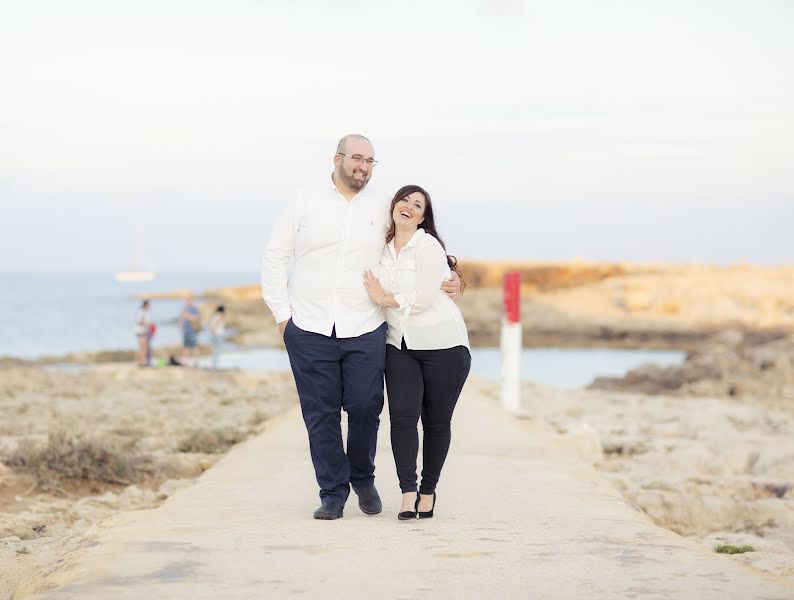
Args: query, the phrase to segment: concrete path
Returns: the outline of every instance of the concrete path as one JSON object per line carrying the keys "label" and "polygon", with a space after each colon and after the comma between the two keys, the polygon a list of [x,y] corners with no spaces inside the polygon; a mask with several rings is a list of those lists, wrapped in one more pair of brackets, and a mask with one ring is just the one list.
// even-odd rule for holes
{"label": "concrete path", "polygon": [[493,386],[470,380],[453,422],[453,444],[439,489],[436,518],[419,522],[397,522],[399,495],[388,438],[388,421],[381,428],[377,483],[384,501],[384,513],[373,517],[361,514],[352,495],[343,519],[329,523],[310,518],[318,503],[303,424],[297,409],[279,418],[261,435],[235,448],[191,487],[172,496],[158,509],[120,514],[93,527],[85,537],[71,541],[60,560],[21,586],[14,597],[95,599],[126,598],[388,598],[587,598],[794,599],[794,582],[770,578],[656,526],[619,496],[592,468],[578,461],[551,433],[501,412],[492,396]]}

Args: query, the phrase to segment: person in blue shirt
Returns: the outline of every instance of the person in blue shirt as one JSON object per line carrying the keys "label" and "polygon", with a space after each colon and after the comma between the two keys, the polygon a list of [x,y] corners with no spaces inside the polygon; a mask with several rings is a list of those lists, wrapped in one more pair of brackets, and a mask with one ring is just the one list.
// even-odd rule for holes
{"label": "person in blue shirt", "polygon": [[183,337],[183,349],[180,359],[182,364],[187,365],[192,364],[194,367],[197,363],[198,355],[197,335],[200,327],[200,314],[199,310],[193,303],[192,296],[188,295],[185,299],[185,303],[179,317],[179,324]]}

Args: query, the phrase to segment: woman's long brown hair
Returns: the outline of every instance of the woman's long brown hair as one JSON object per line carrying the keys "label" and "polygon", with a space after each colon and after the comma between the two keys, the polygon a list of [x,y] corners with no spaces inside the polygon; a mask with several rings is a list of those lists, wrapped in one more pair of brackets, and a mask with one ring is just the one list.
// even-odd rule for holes
{"label": "woman's long brown hair", "polygon": [[[389,215],[391,219],[390,225],[386,235],[386,243],[389,243],[394,238],[396,230],[396,225],[393,218],[393,212],[397,203],[414,192],[419,192],[424,196],[425,200],[424,221],[417,226],[422,229],[427,233],[433,236],[440,244],[446,254],[446,247],[439,235],[435,225],[431,199],[428,193],[421,187],[417,185],[407,185],[399,189],[396,193],[391,203]],[[466,285],[463,279],[462,273],[458,267],[457,260],[455,256],[447,254],[447,262],[450,270],[458,274],[461,281],[461,293]]]}

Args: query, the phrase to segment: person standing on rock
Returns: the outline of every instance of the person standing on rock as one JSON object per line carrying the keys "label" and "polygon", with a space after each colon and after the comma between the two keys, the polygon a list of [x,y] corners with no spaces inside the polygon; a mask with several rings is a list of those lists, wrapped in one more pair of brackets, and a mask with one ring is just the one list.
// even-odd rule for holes
{"label": "person standing on rock", "polygon": [[[439,284],[457,270],[457,259],[446,254],[445,246],[437,231],[430,196],[422,187],[411,185],[399,189],[391,202],[391,220],[379,266],[379,277],[370,271],[364,272],[364,284],[371,299],[385,310],[388,327],[385,378],[388,393],[392,449],[402,495],[402,505],[397,517],[401,520],[433,518],[436,501],[436,489],[450,445],[452,415],[470,369],[471,361],[467,329],[459,308],[439,288]],[[423,428],[422,480],[417,492],[418,423],[421,416]]]}
{"label": "person standing on rock", "polygon": [[[383,407],[384,372],[386,353],[386,325],[382,309],[369,298],[361,279],[362,273],[378,264],[389,223],[389,197],[378,193],[367,186],[377,162],[371,142],[363,135],[353,134],[341,138],[333,158],[334,167],[332,175],[302,189],[276,220],[263,256],[261,277],[263,297],[274,316],[287,349],[308,434],[311,455],[322,505],[314,512],[314,518],[328,520],[340,518],[352,486],[358,497],[359,508],[366,514],[379,514],[383,507],[374,482],[374,462],[380,413]],[[342,439],[341,412],[344,408],[348,415],[347,452]],[[454,298],[460,289],[459,278],[444,283],[444,290]],[[291,275],[288,279],[289,259],[294,259]]]}

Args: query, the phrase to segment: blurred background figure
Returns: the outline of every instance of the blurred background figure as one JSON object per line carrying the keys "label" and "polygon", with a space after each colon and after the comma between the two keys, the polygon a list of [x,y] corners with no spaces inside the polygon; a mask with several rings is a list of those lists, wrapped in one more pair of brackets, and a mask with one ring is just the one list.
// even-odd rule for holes
{"label": "blurred background figure", "polygon": [[152,340],[156,332],[156,325],[152,322],[150,322],[147,332],[147,350],[146,357],[147,365],[151,366],[152,348]]}
{"label": "blurred background figure", "polygon": [[149,366],[151,355],[150,343],[153,332],[154,325],[152,322],[150,312],[150,300],[144,300],[136,313],[135,322],[135,328],[138,345],[136,360],[139,367]]}
{"label": "blurred background figure", "polygon": [[224,340],[226,317],[224,305],[219,305],[209,318],[207,327],[210,334],[213,353],[212,362],[212,368],[217,369],[219,365],[220,354]]}
{"label": "blurred background figure", "polygon": [[198,346],[197,342],[198,332],[200,328],[200,314],[199,310],[193,303],[192,295],[187,295],[181,312],[179,318],[179,325],[182,332],[183,340],[183,344],[182,353],[180,357],[181,364],[186,366],[190,365],[195,366],[198,355]]}

